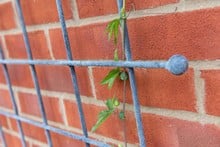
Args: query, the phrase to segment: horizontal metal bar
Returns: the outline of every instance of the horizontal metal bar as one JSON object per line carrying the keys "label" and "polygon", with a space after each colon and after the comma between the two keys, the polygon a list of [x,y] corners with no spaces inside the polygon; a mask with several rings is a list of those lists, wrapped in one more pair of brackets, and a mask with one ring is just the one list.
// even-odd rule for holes
{"label": "horizontal metal bar", "polygon": [[188,63],[187,59],[183,56],[179,55],[174,55],[167,61],[123,61],[103,60],[57,60],[36,60],[16,59],[0,59],[0,64],[20,64],[39,65],[52,65],[59,66],[63,65],[70,66],[99,66],[118,67],[128,67],[151,68],[164,68],[168,70],[172,73],[176,75],[179,75],[184,73],[188,68]]}
{"label": "horizontal metal bar", "polygon": [[46,130],[49,130],[55,133],[69,137],[77,140],[92,144],[99,147],[109,147],[111,146],[105,143],[88,138],[84,136],[79,135],[66,131],[62,129],[61,129],[51,126],[35,121],[21,116],[16,115],[12,113],[1,110],[0,109],[0,114],[3,115],[4,115],[11,118],[16,119],[29,124],[42,128]]}
{"label": "horizontal metal bar", "polygon": [[122,67],[131,67],[150,68],[165,68],[165,66],[167,62],[163,61],[120,61],[104,60],[106,61],[100,60],[83,60],[85,61],[79,60],[70,60],[72,61],[64,60],[31,60],[13,59],[9,59],[1,60],[0,58],[0,64],[20,64],[39,65],[52,65],[59,66],[63,65],[70,66],[103,66]]}

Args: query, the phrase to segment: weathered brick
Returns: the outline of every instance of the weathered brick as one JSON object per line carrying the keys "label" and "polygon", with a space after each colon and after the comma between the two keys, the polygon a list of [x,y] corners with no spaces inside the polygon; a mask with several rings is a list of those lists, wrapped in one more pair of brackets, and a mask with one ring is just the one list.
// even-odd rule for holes
{"label": "weathered brick", "polygon": [[7,109],[12,109],[13,107],[12,108],[12,103],[9,92],[7,91],[9,90],[0,90],[0,107],[9,108]]}
{"label": "weathered brick", "polygon": [[11,29],[16,27],[16,24],[14,18],[14,12],[12,7],[12,3],[11,2],[7,2],[7,3],[0,4],[0,30]]}
{"label": "weathered brick", "polygon": [[[41,117],[40,107],[39,107],[38,103],[38,99],[36,95],[24,93],[20,92],[21,93],[18,93],[20,105],[21,112],[24,113]],[[62,114],[59,104],[59,99],[57,98],[47,97],[43,97],[43,101],[46,114],[48,120],[54,121],[57,122],[63,123]],[[31,108],[30,106],[31,103]]]}
{"label": "weathered brick", "polygon": [[[92,17],[97,16],[110,14],[117,13],[117,4],[115,0],[104,0],[100,1],[88,0],[77,0],[79,14],[80,18]],[[126,5],[128,10],[132,7],[134,6],[135,9],[138,10],[142,9],[151,8],[177,2],[180,0],[152,0],[144,1],[132,0],[128,0]]]}
{"label": "weathered brick", "polygon": [[[39,79],[40,87],[43,89],[52,91],[56,91],[67,92],[72,93],[73,91],[73,84],[72,86],[70,71],[68,67],[60,66],[37,66],[36,68]],[[76,71],[79,87],[79,89],[81,93],[81,95],[90,96],[92,96],[89,80],[89,78],[87,68],[83,68],[79,67],[75,69],[77,70]]]}
{"label": "weathered brick", "polygon": [[[35,59],[49,59],[51,58],[49,52],[49,50],[47,46],[46,39],[45,35],[43,31],[34,31],[36,32],[31,32],[27,35],[29,35],[29,39],[32,52],[34,60]],[[6,35],[5,38],[6,43],[8,52],[9,52],[9,57],[14,58],[27,58],[27,55],[25,46],[24,41],[22,35],[23,34],[17,34],[13,35]]]}
{"label": "weathered brick", "polygon": [[[194,89],[193,70],[190,69],[188,72],[181,76],[175,76],[163,69],[135,69],[136,80],[138,92],[139,100],[141,105],[146,106],[165,108],[183,110],[195,111],[195,98]],[[100,84],[101,80],[106,76],[110,68],[93,68],[93,73],[96,91],[96,95],[98,99],[102,99],[104,100],[115,95],[117,97],[122,101],[123,93],[123,82],[118,80],[110,91],[107,87],[108,86]],[[128,82],[126,89],[127,93],[127,102],[132,104],[131,92],[130,87]]]}
{"label": "weathered brick", "polygon": [[[105,32],[105,28],[107,24],[106,23],[104,24],[97,24],[84,26],[80,27],[76,27],[74,28],[72,27],[68,29],[68,33],[70,40],[71,47],[73,54],[74,59],[82,59],[80,60],[87,59],[112,59],[113,57],[114,48],[113,43],[108,41],[107,35]],[[62,37],[61,30],[59,29],[52,29],[48,32],[50,33],[51,44],[54,56],[58,59],[64,59],[66,58],[66,54],[64,45]]]}
{"label": "weathered brick", "polygon": [[219,116],[220,114],[220,102],[219,98],[220,94],[220,71],[218,70],[203,70],[202,73],[201,77],[204,78],[205,82],[205,107],[208,114],[213,115]]}
{"label": "weathered brick", "polygon": [[185,147],[189,146],[194,147],[216,147],[220,145],[220,130],[219,126],[215,126],[210,124],[204,125],[202,125],[196,122],[185,121],[172,118],[165,117],[154,115],[143,114],[143,119],[145,131],[145,138],[146,136],[148,140],[147,142],[148,146],[159,146],[163,147],[172,146],[178,146]]}
{"label": "weathered brick", "polygon": [[[55,22],[59,21],[59,19],[55,1],[53,0],[46,0],[48,1],[42,0],[31,0],[25,1],[27,0],[23,0],[21,1],[21,5],[23,12],[24,18],[27,25],[37,24],[41,24],[46,23]],[[69,0],[62,0],[62,4],[63,6],[65,19],[70,19],[72,18],[71,5],[71,1]]]}
{"label": "weathered brick", "polygon": [[130,36],[132,51],[134,59],[140,60],[155,59],[167,59],[174,54],[181,54],[185,55],[188,59],[192,60],[213,59],[218,59],[220,54],[220,28],[218,27],[220,24],[219,14],[220,12],[220,7],[209,9],[204,9],[195,11],[179,13],[163,15],[157,16],[145,17],[128,20],[128,24]]}

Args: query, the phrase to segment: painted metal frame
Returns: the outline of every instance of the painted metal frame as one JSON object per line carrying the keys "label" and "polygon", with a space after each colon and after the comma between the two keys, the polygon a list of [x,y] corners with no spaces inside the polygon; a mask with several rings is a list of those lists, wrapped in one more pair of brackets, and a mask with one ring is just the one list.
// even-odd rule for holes
{"label": "painted metal frame", "polygon": [[[28,59],[5,59],[2,49],[0,47],[0,64],[2,65],[6,81],[12,102],[13,106],[14,113],[10,113],[2,110],[0,110],[0,115],[4,115],[11,118],[16,119],[19,130],[19,133],[22,144],[23,147],[26,147],[25,137],[21,123],[24,122],[44,129],[46,135],[48,146],[51,147],[53,146],[51,138],[50,132],[53,132],[84,142],[86,147],[90,147],[90,144],[102,147],[110,147],[110,145],[104,142],[98,141],[94,139],[89,138],[82,106],[80,94],[75,70],[74,66],[103,66],[124,67],[128,68],[129,77],[132,94],[134,109],[135,116],[138,133],[139,141],[139,145],[142,147],[146,147],[147,142],[144,136],[144,130],[141,118],[141,114],[137,91],[136,84],[134,68],[138,67],[141,68],[164,68],[168,70],[172,73],[176,75],[182,74],[187,70],[188,66],[188,62],[186,58],[180,55],[175,55],[171,57],[168,61],[132,61],[131,49],[130,48],[129,37],[126,23],[125,19],[125,29],[124,33],[125,37],[125,51],[126,61],[113,61],[107,60],[103,61],[97,60],[74,60],[72,56],[71,48],[64,16],[62,6],[61,0],[56,0],[57,8],[61,25],[63,38],[65,45],[67,60],[33,60],[32,54],[25,23],[20,2],[20,0],[15,0],[16,8],[17,13],[19,18],[20,24],[22,31],[27,54],[28,54]],[[75,134],[55,127],[49,125],[48,122],[42,98],[41,92],[35,67],[35,65],[45,65],[68,66],[70,70],[72,82],[78,108],[78,111],[80,118],[82,130],[82,135]],[[38,99],[38,104],[40,109],[43,122],[38,122],[31,119],[20,116],[18,110],[14,95],[10,78],[7,66],[9,64],[22,64],[29,65],[31,72],[33,81]],[[5,147],[7,147],[5,140],[4,133],[0,125],[0,135],[2,140]],[[122,0],[117,0],[118,6],[118,10],[120,11],[122,4]]]}

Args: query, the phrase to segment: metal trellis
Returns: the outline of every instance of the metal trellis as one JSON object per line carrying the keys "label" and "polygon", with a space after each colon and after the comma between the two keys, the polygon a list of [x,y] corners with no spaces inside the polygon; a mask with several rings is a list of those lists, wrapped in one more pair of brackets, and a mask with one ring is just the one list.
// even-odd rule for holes
{"label": "metal trellis", "polygon": [[[48,146],[52,147],[53,145],[51,139],[50,132],[54,132],[62,135],[67,136],[73,139],[79,140],[85,143],[85,146],[89,147],[90,144],[102,147],[110,147],[110,145],[104,142],[98,141],[94,139],[89,138],[83,111],[82,106],[80,94],[74,66],[105,66],[120,67],[124,67],[128,68],[129,77],[132,94],[134,109],[135,116],[139,139],[139,143],[141,147],[146,147],[147,142],[144,136],[144,131],[141,118],[141,114],[137,91],[136,85],[135,78],[134,68],[138,67],[141,68],[164,68],[170,71],[172,74],[179,75],[183,73],[187,70],[188,66],[188,62],[186,58],[180,55],[175,55],[171,57],[168,61],[132,61],[131,49],[130,48],[129,37],[126,22],[125,25],[125,51],[126,61],[117,61],[107,60],[103,61],[97,60],[73,60],[70,44],[66,26],[63,12],[61,0],[56,0],[57,8],[61,25],[63,38],[65,45],[67,60],[33,60],[32,53],[24,20],[20,3],[20,0],[15,0],[16,8],[22,30],[27,54],[28,54],[28,59],[5,59],[2,49],[0,47],[0,63],[3,68],[4,74],[12,102],[14,111],[14,113],[7,112],[3,110],[0,110],[0,115],[4,115],[11,118],[16,119],[19,130],[20,137],[23,147],[26,147],[25,136],[22,127],[21,122],[29,123],[30,124],[44,129],[46,135]],[[45,111],[40,88],[36,71],[35,65],[45,65],[68,66],[71,74],[72,83],[75,95],[79,113],[83,135],[80,135],[69,132],[49,125]],[[20,64],[29,65],[31,72],[33,81],[38,98],[38,104],[40,108],[41,114],[43,121],[42,123],[19,115],[17,106],[14,95],[10,78],[7,66],[10,64]],[[4,133],[1,126],[0,131],[1,138],[5,147],[8,145],[5,143]],[[117,0],[118,4],[118,10],[121,10],[122,4],[122,0]]]}

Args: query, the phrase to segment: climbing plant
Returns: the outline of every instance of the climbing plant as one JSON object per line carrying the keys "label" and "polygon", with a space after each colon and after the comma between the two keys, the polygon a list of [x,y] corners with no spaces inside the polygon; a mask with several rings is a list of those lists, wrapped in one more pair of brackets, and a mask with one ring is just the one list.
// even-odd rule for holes
{"label": "climbing plant", "polygon": [[[107,88],[110,89],[112,88],[117,78],[124,82],[123,87],[123,103],[119,102],[119,100],[115,94],[112,98],[108,98],[105,103],[106,107],[106,109],[101,111],[98,115],[98,117],[97,121],[92,128],[91,131],[94,132],[99,128],[99,126],[103,124],[109,117],[110,116],[116,112],[118,115],[119,119],[123,120],[124,122],[123,127],[124,125],[124,138],[125,146],[127,146],[126,136],[125,117],[126,119],[125,113],[126,93],[126,82],[128,79],[128,75],[126,69],[127,68],[118,67],[116,67],[111,70],[108,73],[101,82],[102,85],[107,85]],[[125,60],[124,51],[125,46],[124,45],[124,38],[125,40],[124,31],[124,25],[127,18],[126,14],[125,7],[126,0],[123,0],[123,6],[121,10],[120,11],[118,18],[116,18],[108,23],[106,29],[108,37],[108,40],[113,42],[114,46],[114,58],[113,56],[114,61]],[[120,59],[118,55],[119,50],[118,47],[120,29],[121,27],[122,41],[122,56]],[[115,112],[121,103],[123,105],[123,109],[120,111]]]}

